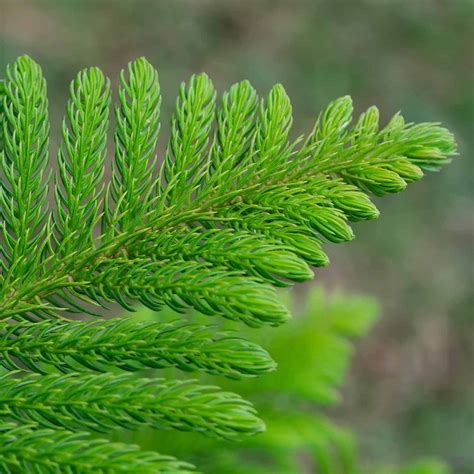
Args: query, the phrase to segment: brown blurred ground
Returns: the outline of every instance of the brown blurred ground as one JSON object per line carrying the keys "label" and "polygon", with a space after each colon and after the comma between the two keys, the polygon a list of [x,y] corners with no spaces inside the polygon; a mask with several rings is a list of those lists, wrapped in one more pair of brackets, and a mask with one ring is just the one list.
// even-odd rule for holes
{"label": "brown blurred ground", "polygon": [[168,117],[180,82],[194,72],[205,70],[221,91],[235,81],[247,77],[262,94],[275,82],[282,82],[293,100],[296,131],[308,131],[318,111],[332,98],[351,93],[358,113],[373,102],[378,105],[385,119],[401,108],[408,121],[439,120],[455,132],[459,143],[460,157],[440,174],[428,176],[402,196],[388,197],[378,203],[383,215],[379,221],[356,226],[358,240],[348,245],[328,247],[333,265],[317,272],[318,284],[377,295],[384,309],[384,319],[359,352],[346,395],[345,406],[336,414],[347,423],[355,423],[365,457],[397,462],[425,455],[439,456],[450,462],[458,472],[468,472],[474,464],[474,381],[473,268],[472,153],[474,138],[473,52],[474,5],[471,0],[260,1],[150,0],[0,0],[0,68],[25,52],[41,63],[48,79],[53,129],[58,130],[70,80],[81,67],[98,64],[114,81],[120,69],[131,59],[144,55],[159,69],[164,99],[163,117]]}

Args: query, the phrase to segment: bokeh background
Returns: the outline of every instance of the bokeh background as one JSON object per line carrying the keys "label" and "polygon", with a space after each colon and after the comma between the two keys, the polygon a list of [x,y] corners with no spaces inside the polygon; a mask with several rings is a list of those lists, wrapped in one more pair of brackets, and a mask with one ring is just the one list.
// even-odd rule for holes
{"label": "bokeh background", "polygon": [[27,53],[41,63],[48,81],[53,131],[56,140],[70,81],[80,68],[97,64],[115,81],[120,69],[131,59],[144,55],[160,70],[165,117],[169,117],[179,84],[194,72],[207,71],[220,91],[239,79],[248,78],[263,95],[275,82],[282,82],[293,101],[296,133],[309,130],[319,110],[331,100],[346,93],[352,95],[357,113],[375,102],[385,120],[401,108],[408,121],[440,121],[456,133],[461,155],[440,174],[428,176],[402,195],[376,200],[383,215],[379,221],[354,227],[358,238],[348,245],[327,247],[333,265],[317,271],[316,285],[376,295],[383,309],[383,318],[367,340],[360,344],[342,405],[334,415],[356,429],[363,458],[399,463],[421,456],[437,456],[449,462],[456,473],[469,473],[474,465],[474,338],[472,153],[474,138],[474,2],[470,0],[239,0],[0,0],[0,71],[19,54]]}

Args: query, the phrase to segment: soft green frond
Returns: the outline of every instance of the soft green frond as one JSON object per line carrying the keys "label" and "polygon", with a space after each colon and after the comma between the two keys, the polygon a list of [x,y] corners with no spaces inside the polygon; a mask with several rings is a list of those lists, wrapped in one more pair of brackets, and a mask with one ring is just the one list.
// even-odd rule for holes
{"label": "soft green frond", "polygon": [[[275,185],[270,188],[250,201],[256,209],[263,211],[273,208],[276,212],[285,217],[301,229],[306,229],[314,232],[325,240],[337,243],[352,240],[354,237],[352,230],[346,222],[346,216],[342,211],[334,207],[332,203],[320,195],[307,192],[305,189],[308,185],[307,183],[301,183],[299,187],[282,185]],[[314,184],[311,188],[315,188]]]}
{"label": "soft green frond", "polygon": [[136,371],[146,368],[161,368],[176,367],[185,371],[203,371],[211,374],[222,375],[232,378],[252,377],[274,370],[276,365],[266,351],[256,344],[241,338],[232,332],[218,331],[216,327],[185,323],[178,321],[167,323],[152,321],[141,321],[134,318],[122,318],[118,320],[82,322],[54,322],[46,321],[32,325],[28,323],[11,325],[0,336],[0,364],[9,370],[27,368],[35,372],[44,373],[54,367],[64,372],[93,370],[102,372],[116,367],[129,371]]}
{"label": "soft green frond", "polygon": [[311,279],[313,274],[307,263],[293,252],[291,247],[285,248],[284,244],[270,237],[259,236],[254,233],[229,229],[207,229],[196,228],[185,231],[163,233],[146,249],[139,252],[146,253],[159,260],[169,258],[181,258],[185,260],[203,260],[219,266],[224,266],[232,270],[240,270],[249,275],[259,277],[270,282],[275,285],[283,286],[292,282],[298,282]]}
{"label": "soft green frond", "polygon": [[318,235],[312,229],[306,228],[302,228],[295,223],[287,220],[285,215],[278,213],[270,214],[263,208],[252,205],[235,205],[221,215],[229,227],[255,234],[264,238],[268,241],[272,241],[280,242],[278,248],[288,248],[297,256],[301,258],[310,265],[318,267],[322,267],[329,264],[329,258],[322,250],[321,246],[322,242]]}
{"label": "soft green frond", "polygon": [[151,262],[144,259],[118,259],[114,261],[99,264],[96,268],[87,270],[92,274],[89,284],[83,289],[89,297],[96,301],[116,301],[126,308],[132,309],[131,302],[138,301],[153,309],[159,309],[165,304],[179,312],[191,306],[206,315],[219,315],[229,319],[240,320],[251,326],[260,326],[264,324],[277,325],[287,320],[290,316],[286,308],[279,300],[273,287],[258,280],[243,275],[239,272],[201,262],[178,260]]}
{"label": "soft green frond", "polygon": [[[356,474],[357,455],[354,438],[351,433],[337,425],[325,416],[299,408],[296,399],[291,402],[278,407],[278,403],[274,401],[274,408],[270,407],[265,412],[269,420],[269,430],[260,438],[255,440],[254,449],[263,449],[271,453],[270,458],[281,469],[281,462],[278,458],[278,452],[282,453],[281,458],[293,461],[293,468],[286,470],[288,474],[297,474],[301,472],[297,459],[297,453],[305,453],[314,472],[321,474]],[[316,407],[312,407],[314,412]],[[278,472],[278,467],[274,470]]]}
{"label": "soft green frond", "polygon": [[171,137],[167,149],[164,166],[164,179],[167,185],[163,192],[169,206],[188,203],[208,168],[208,153],[207,148],[215,115],[216,92],[211,81],[206,74],[192,75],[188,86],[181,84],[175,112],[172,119]]}
{"label": "soft green frond", "polygon": [[55,187],[57,206],[57,224],[60,252],[65,255],[92,245],[93,239],[93,230],[99,217],[100,198],[102,194],[108,123],[110,98],[110,83],[98,68],[91,68],[80,72],[70,87],[70,99],[67,106],[67,118],[64,119],[62,129],[62,142],[58,157],[60,180]]}
{"label": "soft green frond", "polygon": [[314,196],[319,196],[322,203],[331,204],[337,209],[343,212],[347,219],[351,221],[371,220],[379,217],[379,212],[368,196],[357,187],[336,178],[323,176],[318,180],[311,180],[311,184],[309,190],[310,194]]}
{"label": "soft green frond", "polygon": [[217,112],[217,135],[214,144],[212,165],[216,169],[210,179],[214,176],[219,178],[232,177],[235,166],[242,163],[251,153],[251,147],[254,141],[256,132],[255,123],[258,104],[258,98],[255,90],[248,81],[243,81],[232,86],[223,95],[221,103],[221,107]]}
{"label": "soft green frond", "polygon": [[344,142],[347,136],[348,128],[352,120],[353,106],[351,96],[345,96],[332,101],[320,116],[319,116],[314,129],[310,137],[311,142],[326,146],[337,143]]}
{"label": "soft green frond", "polygon": [[104,439],[89,439],[88,433],[72,432],[65,430],[38,429],[33,425],[25,425],[19,426],[13,423],[0,423],[0,468],[2,473],[9,474],[24,472],[39,474],[74,474],[93,473],[98,474],[139,472],[145,474],[153,474],[165,472],[174,473],[185,473],[193,471],[193,466],[187,463],[181,462],[170,456],[164,456],[148,451],[140,451],[138,447],[130,444],[114,443]]}
{"label": "soft green frond", "polygon": [[352,338],[363,336],[372,325],[378,313],[378,308],[373,300],[362,297],[347,297],[335,295],[328,299],[321,291],[312,291],[306,302],[306,310],[303,317],[296,317],[286,331],[273,338],[267,345],[270,354],[282,354],[289,345],[295,345],[299,348],[293,357],[288,356],[278,361],[278,371],[256,381],[261,390],[269,390],[273,392],[288,393],[299,398],[307,399],[322,405],[336,403],[340,397],[339,391],[346,374],[353,352]]}
{"label": "soft green frond", "polygon": [[282,85],[278,84],[272,88],[268,95],[266,103],[262,102],[257,134],[256,141],[256,159],[258,162],[258,168],[268,171],[269,166],[277,168],[285,164],[289,154],[290,146],[287,141],[290,132],[293,119],[291,102]]}
{"label": "soft green frond", "polygon": [[255,434],[264,430],[264,424],[256,415],[252,405],[234,393],[222,391],[216,387],[199,385],[190,381],[167,381],[163,379],[154,379],[138,378],[133,374],[79,374],[71,373],[67,375],[49,375],[25,374],[20,380],[7,375],[0,378],[0,416],[4,419],[10,418],[23,423],[34,422],[41,426],[50,428],[61,427],[72,430],[83,429],[106,432],[116,427],[133,428],[145,425],[160,429],[194,430],[204,434],[230,439],[245,435]]}
{"label": "soft green frond", "polygon": [[49,133],[48,108],[46,93],[46,85],[40,66],[26,56],[22,56],[14,64],[7,67],[3,98],[3,152],[0,157],[2,173],[0,201],[3,241],[1,248],[2,252],[1,258],[6,260],[8,266],[5,284],[37,269],[47,237],[46,217],[46,198],[48,190],[46,174],[47,173]]}
{"label": "soft green frond", "polygon": [[353,183],[364,191],[378,195],[402,191],[408,183],[420,179],[423,175],[423,171],[436,171],[450,161],[450,156],[456,154],[456,145],[451,133],[435,123],[406,124],[401,114],[396,114],[384,129],[379,129],[377,108],[372,107],[361,116],[353,129],[349,128],[352,105],[349,98],[344,98],[331,103],[317,123],[314,130],[299,153],[299,159],[303,162],[299,174],[308,173],[337,174],[349,183]]}
{"label": "soft green frond", "polygon": [[[128,64],[128,78],[121,72],[118,94],[120,105],[115,108],[116,123],[115,140],[115,163],[111,185],[111,198],[115,205],[115,210],[108,210],[108,216],[113,222],[117,221],[121,230],[126,230],[136,224],[143,224],[144,216],[149,209],[153,198],[154,186],[154,170],[157,160],[155,153],[160,127],[159,121],[160,113],[161,97],[157,71],[143,57]],[[111,224],[105,220],[104,224]]]}

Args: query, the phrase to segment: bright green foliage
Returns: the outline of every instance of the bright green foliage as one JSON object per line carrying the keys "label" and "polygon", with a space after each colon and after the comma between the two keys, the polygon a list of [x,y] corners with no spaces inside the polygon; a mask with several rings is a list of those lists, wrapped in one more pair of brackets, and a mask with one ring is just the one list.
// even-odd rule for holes
{"label": "bright green foliage", "polygon": [[[137,301],[155,310],[169,307],[181,312],[192,309],[209,316],[221,316],[253,327],[278,326],[291,316],[274,288],[312,279],[312,268],[329,264],[322,244],[347,241],[355,237],[348,222],[377,218],[379,213],[366,193],[380,195],[403,190],[408,182],[419,179],[425,170],[437,170],[455,154],[454,136],[437,124],[406,124],[398,114],[384,127],[379,126],[377,109],[371,108],[351,126],[352,105],[349,97],[336,100],[322,112],[309,136],[292,140],[292,108],[281,84],[274,87],[262,101],[247,80],[231,86],[219,102],[211,80],[203,73],[181,85],[171,125],[171,134],[163,160],[156,156],[161,98],[157,71],[143,58],[133,61],[121,75],[115,112],[114,158],[110,173],[106,161],[111,97],[110,82],[97,67],[81,71],[71,85],[56,165],[48,166],[49,129],[45,79],[38,64],[24,55],[8,68],[0,86],[0,265],[0,363],[10,372],[0,382],[0,404],[4,436],[13,437],[27,448],[14,451],[0,442],[0,462],[14,470],[19,466],[34,472],[59,472],[87,472],[87,465],[68,467],[69,461],[82,462],[74,436],[65,430],[85,429],[97,432],[113,426],[175,428],[229,439],[262,431],[264,425],[250,404],[234,394],[194,383],[141,378],[133,372],[146,368],[176,368],[236,378],[259,375],[276,367],[266,352],[257,345],[206,324],[146,322],[130,319],[86,322],[66,320],[73,313],[100,317],[108,306],[116,303],[131,311]],[[85,461],[106,470],[105,460],[128,459],[132,473],[139,462],[159,472],[162,461],[175,470],[190,468],[168,460],[108,444],[82,441]],[[296,364],[289,369],[296,380],[292,394],[321,402],[333,402],[340,378],[320,365],[317,382],[309,387],[305,381],[312,376]],[[342,345],[339,355],[327,356],[334,369],[342,369],[346,355]],[[312,341],[322,349],[338,343],[323,337]],[[46,437],[62,444],[54,456]],[[319,432],[334,429],[322,418]],[[48,193],[55,197],[55,207],[48,211]],[[297,423],[298,413],[294,413],[284,424]],[[56,170],[54,180],[48,179],[52,169]],[[276,389],[267,378],[268,390]]]}
{"label": "bright green foliage", "polygon": [[210,138],[215,112],[216,93],[210,79],[204,74],[192,76],[189,85],[181,84],[175,114],[172,119],[172,127],[171,138],[168,145],[163,170],[163,174],[166,185],[162,191],[161,196],[162,205],[166,202],[171,208],[183,205],[190,205],[192,194],[196,191],[207,168],[207,147]]}
{"label": "bright green foliage", "polygon": [[7,68],[7,79],[4,84],[2,124],[2,184],[0,198],[0,204],[2,208],[2,228],[3,234],[2,253],[2,275],[5,280],[5,285],[16,278],[20,278],[38,266],[43,252],[48,227],[45,210],[48,189],[44,180],[48,158],[49,126],[46,93],[46,83],[42,75],[40,66],[23,56],[15,63]]}
{"label": "bright green foliage", "polygon": [[369,299],[353,297],[333,296],[329,298],[319,291],[314,291],[309,294],[304,303],[304,313],[294,321],[286,331],[274,335],[266,344],[271,355],[284,354],[287,347],[296,347],[291,356],[278,358],[278,371],[255,381],[254,385],[265,391],[284,391],[292,396],[322,405],[334,404],[339,401],[339,389],[343,382],[353,350],[350,340],[365,335],[372,325],[377,314],[377,308],[375,302]]}
{"label": "bright green foliage", "polygon": [[250,404],[234,394],[220,391],[214,387],[197,385],[189,382],[167,381],[160,379],[151,380],[144,378],[138,379],[132,374],[72,374],[63,375],[54,374],[42,376],[26,374],[22,377],[21,382],[11,376],[1,378],[0,416],[5,417],[9,416],[23,423],[32,421],[48,427],[57,426],[74,429],[94,429],[100,431],[107,431],[115,426],[132,427],[147,424],[156,428],[172,428],[182,430],[193,429],[208,434],[213,434],[226,438],[231,438],[240,434],[251,434],[263,431],[264,425],[256,416]]}
{"label": "bright green foliage", "polygon": [[259,346],[238,336],[232,331],[219,331],[217,327],[208,325],[187,324],[177,321],[166,323],[155,321],[140,321],[135,318],[122,318],[118,320],[81,322],[75,321],[46,321],[34,324],[25,323],[11,324],[0,337],[0,362],[7,370],[14,370],[26,367],[33,372],[46,373],[53,367],[63,372],[92,370],[100,372],[109,370],[114,366],[129,371],[135,371],[147,368],[163,368],[176,367],[185,371],[199,371],[235,378],[252,377],[272,370],[276,367],[269,354]]}
{"label": "bright green foliage", "polygon": [[108,209],[110,215],[114,215],[121,230],[133,227],[134,223],[142,224],[143,216],[149,210],[153,196],[154,185],[153,171],[156,163],[155,150],[157,143],[160,126],[159,122],[161,98],[157,71],[143,58],[129,64],[128,69],[128,82],[123,71],[120,78],[121,82],[118,94],[120,103],[115,109],[116,122],[115,141],[115,159],[111,185],[111,196],[116,208]]}
{"label": "bright green foliage", "polygon": [[1,472],[6,474],[22,472],[27,473],[40,473],[44,472],[61,474],[66,473],[70,474],[93,473],[101,474],[112,473],[127,473],[134,472],[148,474],[160,472],[179,473],[191,472],[192,466],[181,462],[169,456],[161,456],[153,452],[140,451],[137,446],[115,443],[102,439],[90,439],[87,433],[78,432],[74,433],[61,429],[56,430],[44,429],[39,429],[34,425],[25,425],[19,426],[12,423],[1,423],[0,428],[0,441],[1,451],[0,464]]}
{"label": "bright green foliage", "polygon": [[105,158],[108,122],[108,111],[110,100],[110,85],[98,68],[81,71],[71,85],[70,92],[71,97],[67,107],[67,119],[63,120],[62,134],[63,140],[58,157],[61,185],[55,186],[58,214],[56,221],[60,253],[65,255],[91,246],[93,241],[93,230],[98,218]]}

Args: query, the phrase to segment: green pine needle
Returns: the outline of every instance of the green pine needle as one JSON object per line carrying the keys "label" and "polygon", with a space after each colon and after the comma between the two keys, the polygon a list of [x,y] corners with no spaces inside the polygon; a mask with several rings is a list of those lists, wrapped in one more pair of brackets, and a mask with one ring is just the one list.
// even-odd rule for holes
{"label": "green pine needle", "polygon": [[38,474],[89,473],[105,474],[110,473],[129,473],[134,472],[143,474],[170,473],[187,473],[195,470],[191,464],[181,462],[170,456],[163,456],[153,452],[140,451],[138,446],[128,444],[114,443],[104,439],[89,439],[88,433],[78,432],[74,433],[63,429],[54,430],[48,429],[38,429],[33,425],[26,425],[18,426],[13,423],[2,423],[0,425],[0,464],[1,472],[7,474],[22,472],[33,472]]}
{"label": "green pine needle", "polygon": [[36,374],[25,374],[19,383],[17,378],[6,376],[0,377],[0,415],[2,419],[11,418],[22,423],[32,422],[50,428],[61,427],[78,430],[87,429],[106,432],[115,427],[134,428],[145,425],[160,429],[194,430],[205,434],[231,439],[241,435],[255,434],[264,430],[264,423],[255,416],[255,412],[250,403],[230,392],[224,392],[213,386],[202,386],[190,381],[167,381],[160,379],[137,378],[134,374],[77,374],[71,373],[64,375],[53,374],[41,376]]}
{"label": "green pine needle", "polygon": [[45,321],[35,324],[25,323],[11,324],[0,336],[0,362],[7,370],[27,369],[40,373],[47,373],[53,366],[65,373],[92,370],[100,372],[108,371],[115,366],[128,371],[136,371],[146,368],[154,368],[158,369],[175,367],[187,372],[201,371],[216,375],[222,375],[232,378],[252,377],[274,370],[276,365],[267,352],[257,345],[239,337],[235,332],[219,331],[216,327],[185,323],[178,321],[167,323],[155,321],[138,321],[134,318],[122,318],[117,320],[80,322],[76,321]]}

